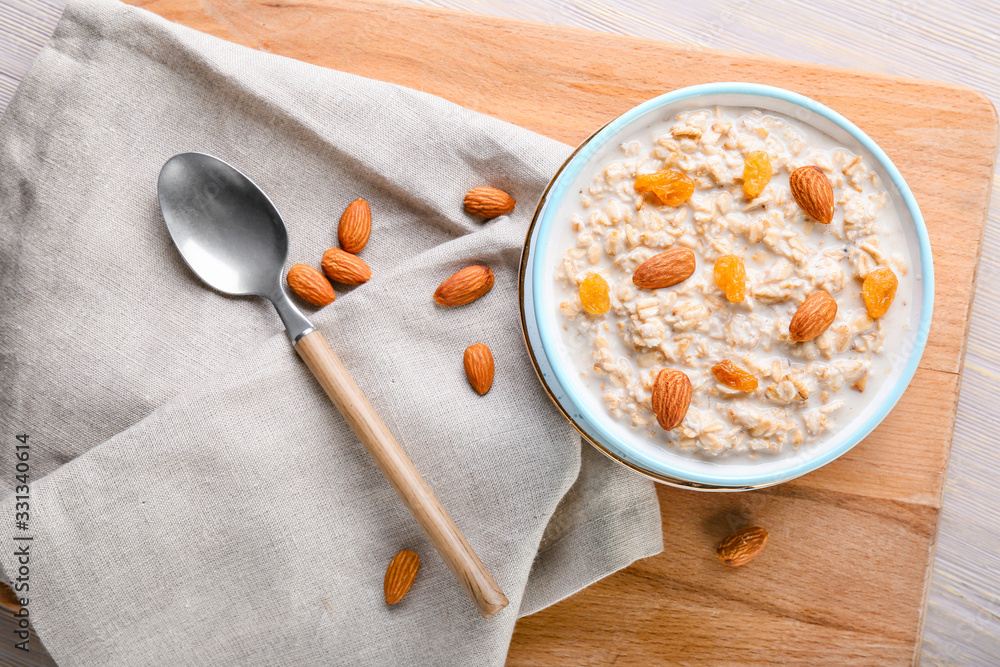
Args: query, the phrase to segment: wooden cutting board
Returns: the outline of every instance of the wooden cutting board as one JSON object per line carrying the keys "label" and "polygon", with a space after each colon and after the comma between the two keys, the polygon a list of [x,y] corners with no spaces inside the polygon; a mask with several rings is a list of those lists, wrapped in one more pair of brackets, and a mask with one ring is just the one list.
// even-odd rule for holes
{"label": "wooden cutting board", "polygon": [[[510,664],[740,664],[761,663],[890,665],[914,662],[919,654],[923,611],[930,574],[979,252],[997,145],[997,117],[987,97],[963,87],[487,17],[376,0],[286,2],[279,0],[128,0],[169,19],[251,47],[429,92],[573,145],[628,108],[673,88],[714,81],[750,81],[782,86],[817,99],[846,115],[883,146],[911,185],[929,226],[936,271],[935,313],[928,346],[911,386],[885,423],[849,454],[813,474],[774,488],[742,494],[707,494],[658,486],[666,547],[662,555],[642,561],[517,624],[509,655]],[[731,529],[752,523],[766,527],[772,536],[764,555],[741,569],[727,569],[715,558],[714,547]]]}

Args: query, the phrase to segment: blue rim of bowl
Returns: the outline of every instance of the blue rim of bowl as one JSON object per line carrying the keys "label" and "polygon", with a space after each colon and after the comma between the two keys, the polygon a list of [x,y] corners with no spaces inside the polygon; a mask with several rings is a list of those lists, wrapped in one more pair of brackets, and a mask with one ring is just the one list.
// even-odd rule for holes
{"label": "blue rim of bowl", "polygon": [[[522,253],[519,281],[519,292],[522,329],[530,357],[545,390],[561,412],[589,443],[617,462],[657,481],[672,485],[705,490],[742,490],[760,488],[784,482],[814,471],[841,456],[869,435],[894,407],[910,383],[925,349],[933,313],[934,276],[930,242],[924,221],[914,196],[899,171],[882,149],[858,127],[834,110],[806,96],[776,87],[759,84],[723,82],[690,86],[661,95],[631,109],[598,130],[576,148],[551,179],[535,210]],[[532,346],[530,320],[541,344],[541,351],[560,388],[575,410],[582,415],[582,404],[573,384],[567,381],[565,369],[549,362],[553,357],[550,351],[556,343],[552,332],[538,326],[540,312],[529,312],[526,304],[525,277],[531,261],[532,275],[544,275],[542,253],[532,253],[534,241],[553,226],[558,206],[548,207],[547,202],[559,202],[592,155],[635,119],[649,112],[704,95],[748,95],[771,98],[799,106],[828,120],[848,133],[879,162],[901,197],[913,224],[919,247],[921,276],[923,281],[920,321],[905,368],[876,411],[854,430],[854,434],[837,447],[805,460],[791,469],[765,474],[748,474],[737,481],[705,474],[681,472],[641,452],[629,450],[629,458],[605,446],[600,440],[615,444],[619,439],[588,419],[584,427],[574,418],[553,391]],[[537,309],[540,302],[540,282],[534,281],[531,286],[531,309]]]}

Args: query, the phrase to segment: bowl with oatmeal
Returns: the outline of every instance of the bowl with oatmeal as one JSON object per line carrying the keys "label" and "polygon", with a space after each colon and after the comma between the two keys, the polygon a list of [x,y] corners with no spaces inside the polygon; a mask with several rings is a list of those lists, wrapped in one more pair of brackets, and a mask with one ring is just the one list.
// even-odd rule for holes
{"label": "bowl with oatmeal", "polygon": [[573,153],[550,183],[537,208],[522,256],[520,288],[522,322],[530,356],[549,395],[586,440],[620,463],[664,483],[709,490],[741,490],[773,485],[807,473],[841,456],[871,432],[896,404],[914,373],[926,342],[933,306],[933,268],[927,231],[912,192],[885,153],[855,125],[828,107],[791,91],[756,84],[718,83],[680,89],[641,104],[599,130]]}

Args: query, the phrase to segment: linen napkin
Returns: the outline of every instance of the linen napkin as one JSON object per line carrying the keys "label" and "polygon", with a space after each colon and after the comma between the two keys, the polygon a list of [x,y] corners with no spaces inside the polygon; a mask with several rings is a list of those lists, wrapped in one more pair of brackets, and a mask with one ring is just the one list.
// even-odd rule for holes
{"label": "linen napkin", "polygon": [[[516,292],[518,257],[535,200],[570,148],[429,95],[229,44],[111,0],[73,0],[0,122],[0,406],[2,410],[0,560],[6,574],[19,572],[14,537],[31,535],[29,616],[59,665],[501,664],[517,617],[545,607],[663,546],[654,485],[585,447],[539,387],[521,339]],[[372,239],[362,254],[375,276],[322,310],[303,308],[333,346],[512,602],[489,622],[482,619],[294,351],[269,303],[224,296],[200,284],[172,246],[156,201],[156,176],[165,160],[183,150],[213,153],[243,170],[269,194],[290,228],[289,262],[317,264],[324,249],[336,244],[336,221],[347,203],[360,196],[372,203]],[[469,263],[487,263],[497,275],[493,291],[474,304],[446,310],[430,299],[440,281]],[[393,553],[413,548],[423,562],[412,590],[398,605],[385,606],[381,577]],[[485,183],[509,192],[520,202],[513,214],[485,223],[462,212],[465,190]],[[462,367],[463,350],[476,341],[489,344],[498,364],[493,390],[481,398],[468,386]],[[30,517],[26,530],[15,522],[15,434],[30,437]]]}

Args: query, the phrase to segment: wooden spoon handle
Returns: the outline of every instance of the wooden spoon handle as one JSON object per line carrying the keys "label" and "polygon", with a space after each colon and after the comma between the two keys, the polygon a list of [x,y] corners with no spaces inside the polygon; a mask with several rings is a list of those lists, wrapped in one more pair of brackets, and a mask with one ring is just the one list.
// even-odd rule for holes
{"label": "wooden spoon handle", "polygon": [[294,347],[377,464],[449,568],[485,618],[490,618],[508,604],[508,600],[458,528],[406,454],[319,331],[313,331],[300,339]]}

